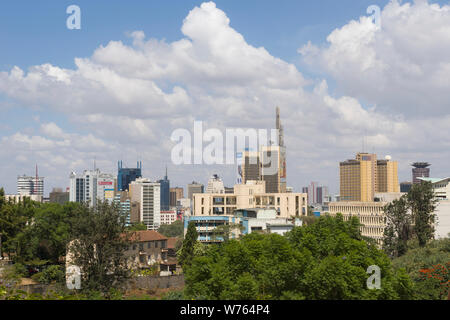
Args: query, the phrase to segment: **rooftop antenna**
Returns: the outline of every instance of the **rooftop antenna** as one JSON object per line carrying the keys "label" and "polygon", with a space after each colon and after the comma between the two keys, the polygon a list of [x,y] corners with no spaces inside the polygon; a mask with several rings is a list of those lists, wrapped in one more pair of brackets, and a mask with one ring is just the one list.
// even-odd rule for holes
{"label": "rooftop antenna", "polygon": [[38,193],[38,166],[36,163],[36,179],[34,189],[34,194],[37,195]]}

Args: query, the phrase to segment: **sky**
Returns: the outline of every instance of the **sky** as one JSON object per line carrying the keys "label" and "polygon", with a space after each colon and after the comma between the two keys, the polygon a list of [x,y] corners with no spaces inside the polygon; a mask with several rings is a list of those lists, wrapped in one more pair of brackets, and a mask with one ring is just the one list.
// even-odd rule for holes
{"label": "sky", "polygon": [[[45,177],[45,194],[55,187],[68,187],[70,173],[93,168],[94,164],[105,172],[116,173],[118,160],[131,167],[139,160],[143,162],[143,175],[154,180],[162,178],[167,164],[171,186],[185,186],[193,180],[206,184],[212,174],[219,174],[227,186],[232,186],[236,178],[236,167],[232,165],[175,165],[171,158],[173,132],[180,128],[192,131],[194,120],[203,121],[204,127],[224,131],[230,128],[272,129],[275,124],[275,105],[280,107],[287,149],[287,184],[299,192],[313,180],[328,186],[333,194],[339,193],[339,162],[353,157],[359,151],[374,152],[381,158],[390,154],[399,164],[399,181],[411,181],[411,162],[426,161],[431,163],[431,176],[449,177],[448,162],[450,154],[450,1],[356,1],[352,0],[284,1],[124,1],[26,1],[18,0],[0,2],[0,184],[7,193],[16,193],[16,175],[33,175],[37,163],[40,175]],[[81,30],[69,30],[66,25],[68,5],[77,4],[81,10]],[[380,6],[379,27],[366,9],[371,5]]]}

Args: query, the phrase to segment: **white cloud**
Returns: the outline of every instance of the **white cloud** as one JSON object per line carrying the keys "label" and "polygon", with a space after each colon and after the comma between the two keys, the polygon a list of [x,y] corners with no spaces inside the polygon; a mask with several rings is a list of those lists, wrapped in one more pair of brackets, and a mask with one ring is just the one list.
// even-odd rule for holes
{"label": "white cloud", "polygon": [[298,50],[306,62],[321,69],[332,76],[341,90],[347,94],[377,105],[379,109],[388,113],[401,114],[408,118],[447,115],[450,98],[450,55],[450,5],[429,4],[425,1],[417,1],[412,4],[392,1],[381,11],[381,29],[377,29],[370,17],[361,17],[358,21],[354,20],[344,26],[333,31],[327,38],[327,45],[320,48],[309,43]]}
{"label": "white cloud", "polygon": [[[310,43],[301,50],[308,62],[319,65],[336,79],[338,85],[347,90],[344,95],[337,97],[330,94],[326,80],[319,80],[311,92],[304,87],[315,83],[305,78],[295,66],[273,56],[265,48],[257,48],[246,42],[243,36],[231,27],[225,13],[209,2],[191,10],[182,24],[183,39],[170,43],[146,37],[143,31],[131,32],[132,44],[113,41],[100,47],[88,58],[75,58],[76,68],[71,70],[48,64],[32,67],[26,72],[15,66],[8,72],[0,72],[0,92],[15,101],[47,112],[65,115],[78,132],[69,132],[55,121],[41,124],[38,133],[23,130],[0,139],[0,160],[7,165],[0,169],[0,175],[9,177],[10,185],[15,185],[13,173],[26,166],[32,168],[35,162],[43,163],[50,186],[67,186],[69,171],[91,168],[95,158],[102,170],[114,172],[116,161],[122,159],[132,165],[138,158],[144,161],[144,172],[152,178],[161,177],[167,162],[175,184],[185,184],[195,179],[205,182],[211,173],[227,174],[224,181],[230,185],[234,182],[233,167],[170,167],[171,132],[179,127],[192,130],[193,120],[203,120],[207,128],[243,127],[274,128],[275,106],[280,106],[288,150],[288,183],[298,189],[313,179],[330,184],[337,192],[338,162],[361,150],[363,135],[369,152],[371,147],[381,156],[388,154],[399,160],[403,173],[407,172],[409,162],[423,156],[433,163],[445,163],[439,158],[449,156],[448,125],[450,118],[442,106],[450,101],[447,92],[442,89],[448,78],[448,57],[437,53],[437,48],[446,49],[445,29],[440,30],[426,41],[428,49],[416,41],[436,27],[447,25],[440,17],[449,13],[447,8],[390,4],[383,11],[382,31],[376,31],[373,24],[366,18],[351,22],[329,34],[329,47],[319,48]],[[422,101],[429,101],[428,108],[440,118],[429,119],[411,118],[409,111],[423,112]],[[427,22],[413,29],[420,34],[405,32],[395,20],[399,19],[405,23],[417,22],[422,13]],[[368,108],[358,100],[360,96],[371,103]],[[404,107],[411,98],[416,103],[410,108]],[[426,58],[426,54],[435,54],[433,59]],[[433,70],[437,63],[442,67]],[[431,17],[440,21],[437,25]]]}

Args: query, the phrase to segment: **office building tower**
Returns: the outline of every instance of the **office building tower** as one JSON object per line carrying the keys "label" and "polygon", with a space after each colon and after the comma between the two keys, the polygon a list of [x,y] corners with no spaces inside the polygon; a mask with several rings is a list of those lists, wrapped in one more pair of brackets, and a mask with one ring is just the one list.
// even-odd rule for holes
{"label": "office building tower", "polygon": [[384,160],[377,160],[376,176],[376,180],[377,186],[376,184],[375,192],[383,193],[387,192],[392,193],[396,193],[400,192],[400,188],[398,180],[398,165],[397,161],[392,161],[390,156],[386,156]]}
{"label": "office building tower", "polygon": [[206,189],[206,193],[225,193],[225,188],[223,182],[216,173],[209,179],[208,184]]}
{"label": "office building tower", "polygon": [[119,161],[118,164],[117,188],[117,191],[127,191],[129,188],[129,184],[137,179],[142,177],[142,162],[137,162],[137,167],[135,168],[124,168],[123,165],[123,161]]}
{"label": "office building tower", "polygon": [[266,182],[266,193],[286,193],[286,148],[284,144],[284,130],[280,120],[280,111],[278,106],[276,109],[276,127],[278,134],[278,138],[277,145],[263,146],[262,145],[260,159],[261,163],[260,166],[261,170],[260,174],[262,180]]}
{"label": "office building tower", "polygon": [[316,189],[316,203],[318,204],[322,204],[322,205],[328,202],[329,196],[328,191],[328,187],[326,186],[318,186]]}
{"label": "office building tower", "polygon": [[430,176],[430,168],[427,168],[431,165],[430,164],[426,162],[416,162],[412,164],[413,167],[412,172],[413,184],[418,184],[422,181],[418,177],[427,178]]}
{"label": "office building tower", "polygon": [[200,193],[204,193],[204,186],[201,184],[194,181],[190,184],[188,184],[187,189],[188,197],[191,201],[192,203],[193,199],[193,194]]}
{"label": "office building tower", "polygon": [[17,191],[18,195],[28,196],[35,195],[39,196],[43,196],[44,192],[44,177],[38,177],[38,175],[34,176],[28,176],[24,175],[22,176],[18,176],[17,179]]}
{"label": "office building tower", "polygon": [[53,188],[52,192],[50,192],[49,197],[49,202],[52,203],[57,203],[62,205],[69,201],[69,192],[67,191],[63,191],[63,189],[61,188]]}
{"label": "office building tower", "polygon": [[384,160],[377,160],[377,154],[358,153],[355,160],[351,159],[340,163],[340,201],[360,201],[369,202],[374,200],[374,194],[381,192],[398,193],[400,189],[398,181],[398,165],[397,161],[392,161],[390,156],[386,156]]}
{"label": "office building tower", "polygon": [[146,225],[148,230],[157,230],[160,226],[160,214],[161,210],[160,199],[161,201],[160,192],[160,183],[156,182],[152,182],[148,179],[142,178],[138,178],[129,185],[129,194],[131,202],[131,219],[132,223],[135,218],[133,213],[137,213],[138,222],[142,222]]}
{"label": "office building tower", "polygon": [[323,204],[328,201],[327,200],[329,196],[328,191],[328,187],[319,185],[319,183],[317,182],[311,182],[309,186],[307,187],[303,187],[301,192],[309,194],[308,195],[308,205],[310,206],[312,205]]}
{"label": "office building tower", "polygon": [[184,193],[183,188],[179,187],[174,187],[176,188],[170,188],[170,202],[169,200],[170,207],[176,207],[177,205],[177,201],[180,199],[184,198]]}
{"label": "office building tower", "polygon": [[351,159],[340,163],[340,201],[373,201],[375,191],[376,163],[376,154],[358,153],[355,160]]}
{"label": "office building tower", "polygon": [[71,173],[70,178],[70,182],[69,201],[83,203],[88,203],[90,207],[95,207],[98,201],[108,201],[113,202],[115,191],[114,187],[116,182],[116,177],[110,174],[103,173],[98,169],[93,170],[85,170],[82,174],[78,175],[74,172]]}
{"label": "office building tower", "polygon": [[169,210],[170,204],[170,181],[168,180],[167,171],[167,166],[166,169],[166,174],[164,178],[164,179],[158,181],[160,184],[160,197],[161,211],[165,211]]}
{"label": "office building tower", "polygon": [[412,186],[412,182],[401,182],[400,185],[400,192],[405,193],[409,192]]}
{"label": "office building tower", "polygon": [[248,181],[261,180],[260,173],[260,156],[259,152],[246,150],[243,152],[242,161],[242,182],[240,182],[244,184]]}
{"label": "office building tower", "polygon": [[[132,222],[131,219],[131,199],[128,191],[119,191],[115,194],[114,198],[113,203],[118,207],[121,214],[121,215],[126,217],[126,226],[130,226]],[[139,221],[132,221],[136,223]]]}

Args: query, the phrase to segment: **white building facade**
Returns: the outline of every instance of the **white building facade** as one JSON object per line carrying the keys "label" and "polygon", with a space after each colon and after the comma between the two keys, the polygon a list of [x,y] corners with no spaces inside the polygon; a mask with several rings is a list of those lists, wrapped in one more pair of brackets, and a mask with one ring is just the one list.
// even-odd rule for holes
{"label": "white building facade", "polygon": [[148,179],[144,178],[138,178],[130,184],[130,191],[129,191],[132,204],[137,202],[139,205],[139,221],[144,223],[147,227],[148,230],[156,230],[160,227],[161,223],[160,192],[160,183],[156,182],[152,182]]}
{"label": "white building facade", "polygon": [[116,177],[110,174],[101,173],[99,169],[94,170],[85,170],[82,175],[78,175],[74,172],[71,173],[70,180],[69,201],[83,203],[88,203],[90,207],[95,207],[98,201],[103,201],[107,200],[112,202],[114,198],[114,193],[116,181]]}

